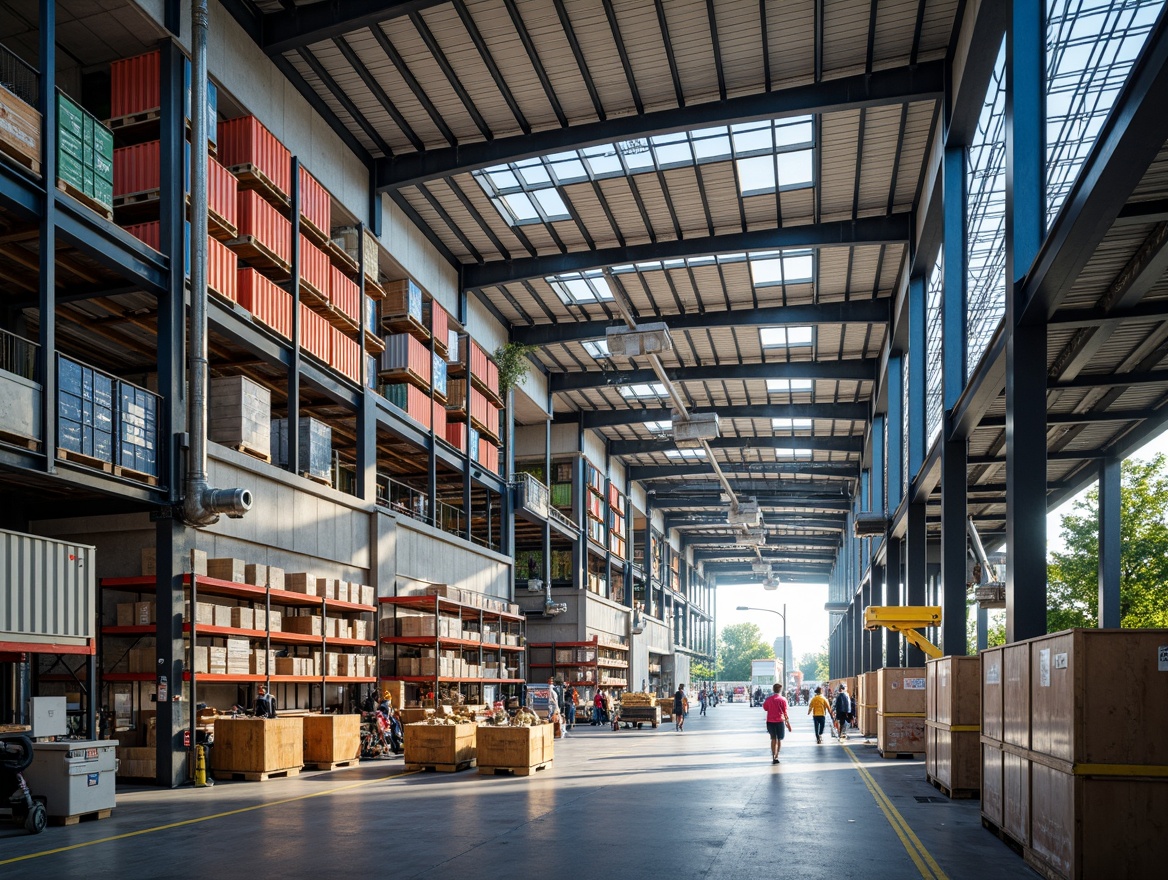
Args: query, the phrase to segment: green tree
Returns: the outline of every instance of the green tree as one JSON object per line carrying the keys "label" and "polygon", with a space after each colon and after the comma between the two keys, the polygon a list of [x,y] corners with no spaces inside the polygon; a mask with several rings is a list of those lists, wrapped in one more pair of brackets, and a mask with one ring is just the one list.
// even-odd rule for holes
{"label": "green tree", "polygon": [[716,671],[714,667],[699,661],[695,661],[690,663],[690,676],[692,680],[696,682],[711,681],[715,679]]}
{"label": "green tree", "polygon": [[764,641],[759,627],[751,622],[725,626],[719,635],[718,663],[719,681],[748,681],[751,676],[751,659],[770,659],[776,657],[773,648]]}
{"label": "green tree", "polygon": [[[1120,611],[1122,627],[1168,627],[1168,474],[1165,470],[1165,457],[1161,454],[1148,461],[1129,459],[1123,462],[1121,470],[1121,498]],[[1061,534],[1067,551],[1052,553],[1048,561],[1048,631],[1052,632],[1072,627],[1093,627],[1097,625],[1098,586],[1098,513],[1099,495],[1097,486],[1073,505],[1073,512],[1061,517]]]}
{"label": "green tree", "polygon": [[[828,655],[826,650],[821,650],[815,653],[808,652],[804,654],[798,663],[798,667],[803,674],[805,681],[812,680],[822,680],[827,677]],[[821,668],[824,672],[824,676],[820,676]]]}

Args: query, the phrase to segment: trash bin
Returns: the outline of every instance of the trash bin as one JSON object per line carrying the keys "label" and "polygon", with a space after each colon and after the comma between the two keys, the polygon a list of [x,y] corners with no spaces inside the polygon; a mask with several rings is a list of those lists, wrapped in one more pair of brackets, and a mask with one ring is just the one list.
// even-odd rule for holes
{"label": "trash bin", "polygon": [[38,800],[44,800],[49,817],[79,816],[114,808],[116,803],[115,779],[117,741],[71,741],[34,744],[33,763],[24,773],[30,789]]}

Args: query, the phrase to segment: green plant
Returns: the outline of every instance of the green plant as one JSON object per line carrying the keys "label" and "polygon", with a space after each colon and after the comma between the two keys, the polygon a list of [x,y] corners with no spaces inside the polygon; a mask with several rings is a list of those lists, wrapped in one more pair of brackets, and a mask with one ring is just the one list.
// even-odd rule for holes
{"label": "green plant", "polygon": [[529,356],[536,351],[537,346],[508,342],[494,351],[493,356],[498,368],[500,391],[505,394],[524,380],[531,366]]}

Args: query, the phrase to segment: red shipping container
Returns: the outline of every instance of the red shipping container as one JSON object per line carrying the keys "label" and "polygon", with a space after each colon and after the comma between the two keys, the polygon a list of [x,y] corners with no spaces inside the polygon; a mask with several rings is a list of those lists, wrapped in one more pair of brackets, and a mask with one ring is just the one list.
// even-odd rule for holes
{"label": "red shipping container", "polygon": [[489,404],[486,397],[476,388],[471,387],[469,391],[470,405],[469,412],[470,418],[478,423],[493,433],[497,430],[497,425],[492,425],[490,419]]}
{"label": "red shipping container", "polygon": [[469,364],[471,374],[485,383],[487,379],[488,363],[488,359],[486,353],[478,343],[471,341],[469,344]]}
{"label": "red shipping container", "polygon": [[251,236],[286,264],[290,264],[290,247],[291,223],[279,213],[277,209],[264,200],[253,190],[240,190],[238,194],[238,231],[240,237]]}
{"label": "red shipping container", "polygon": [[301,167],[299,171],[299,193],[301,217],[319,234],[326,238],[330,237],[331,227],[331,199],[327,191],[308,171]]}
{"label": "red shipping container", "polygon": [[412,374],[415,380],[427,385],[431,382],[433,360],[430,351],[425,345],[410,334],[396,334],[383,337],[387,349],[380,355],[379,370],[384,373],[399,373],[408,372]]}
{"label": "red shipping container", "polygon": [[435,346],[443,352],[446,350],[449,325],[449,313],[434,300],[431,304],[431,331],[435,341]]}
{"label": "red shipping container", "polygon": [[463,422],[457,423],[450,423],[446,425],[445,436],[446,441],[461,451],[465,451],[466,447],[467,431],[467,425]]}
{"label": "red shipping container", "polygon": [[218,131],[218,153],[223,164],[229,168],[249,165],[262,174],[280,194],[286,198],[290,195],[291,154],[266,127],[253,116],[246,116],[220,123]]}
{"label": "red shipping container", "polygon": [[161,105],[160,53],[156,50],[133,58],[116,60],[111,63],[111,119],[158,109]]}
{"label": "red shipping container", "polygon": [[[126,147],[115,149],[113,160],[115,197],[141,193],[149,193],[160,189],[160,141],[153,141]],[[235,177],[210,155],[208,161],[208,206],[210,211],[231,227],[237,227],[237,182]]]}
{"label": "red shipping container", "polygon": [[477,461],[482,466],[493,473],[499,474],[499,448],[485,439],[480,438]]}
{"label": "red shipping container", "polygon": [[327,302],[329,298],[330,286],[330,261],[326,253],[314,245],[301,232],[300,239],[300,273],[301,283],[310,286],[320,299]]}
{"label": "red shipping container", "polygon": [[322,316],[308,308],[305,304],[300,303],[300,327],[301,347],[307,352],[313,355],[326,364],[330,363],[332,337],[332,328]]}
{"label": "red shipping container", "polygon": [[290,340],[292,335],[292,296],[253,268],[246,268],[238,271],[237,275],[238,295],[238,302],[260,321],[285,338]]}
{"label": "red shipping container", "polygon": [[[217,240],[208,237],[208,254],[207,283],[209,289],[234,302],[237,298],[237,273],[238,265],[236,255]],[[156,250],[160,250],[160,221],[152,222],[125,227],[126,231]],[[185,256],[187,260],[186,273],[189,280],[189,244]],[[187,228],[188,237],[190,228],[188,223]]]}
{"label": "red shipping container", "polygon": [[354,321],[359,323],[359,313],[360,291],[358,285],[343,272],[335,266],[330,268],[330,282],[328,296],[330,304],[336,309]]}
{"label": "red shipping container", "polygon": [[330,365],[335,369],[356,383],[360,384],[359,366],[360,362],[360,348],[357,342],[335,327],[331,327],[331,356]]}
{"label": "red shipping container", "polygon": [[436,437],[445,437],[447,431],[446,410],[444,405],[440,402],[434,400],[433,419],[433,423],[432,430]]}

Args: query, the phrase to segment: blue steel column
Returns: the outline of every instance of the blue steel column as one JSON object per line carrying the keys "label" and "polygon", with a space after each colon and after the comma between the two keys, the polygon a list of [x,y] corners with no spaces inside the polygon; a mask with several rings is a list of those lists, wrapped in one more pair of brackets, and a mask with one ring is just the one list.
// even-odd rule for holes
{"label": "blue steel column", "polygon": [[[167,39],[160,42],[160,126],[160,248],[169,258],[168,292],[158,298],[158,389],[165,407],[159,421],[160,473],[167,481],[171,507],[179,507],[182,493],[182,433],[187,430],[185,284],[186,269],[184,256],[186,240],[185,181],[184,57],[177,43]],[[156,569],[156,689],[164,676],[170,698],[181,692],[184,661],[183,618],[184,595],[183,574],[189,567],[186,556],[187,532],[180,519],[168,516],[157,519],[155,539]],[[156,782],[163,787],[176,787],[186,781],[181,733],[185,726],[180,704],[170,699],[156,704]]]}
{"label": "blue steel column", "polygon": [[926,426],[927,362],[927,293],[925,277],[912,277],[909,282],[908,325],[909,342],[908,387],[908,407],[905,442],[908,446],[908,483],[910,487],[919,473],[925,458]]}
{"label": "blue steel column", "polygon": [[887,509],[890,515],[898,509],[903,497],[903,475],[902,471],[904,435],[903,404],[904,360],[902,354],[897,353],[889,358],[887,373],[888,392],[887,403],[888,447],[886,451],[887,472]]}
{"label": "blue steel column", "polygon": [[1042,237],[1044,210],[1043,185],[1043,100],[1044,32],[1042,0],[1014,0],[1011,25],[1007,38],[1005,233],[1007,295],[1006,300],[1006,479],[1007,511],[1006,638],[1009,643],[1046,633],[1046,462],[1046,370],[1047,330],[1044,314],[1024,325],[1018,320],[1024,309],[1021,282],[1035,259]]}
{"label": "blue steel column", "polygon": [[942,307],[943,403],[941,498],[941,587],[942,627],[941,642],[946,655],[965,655],[967,651],[966,619],[968,614],[966,578],[967,541],[967,441],[964,436],[952,437],[947,418],[960,397],[966,383],[966,261],[965,254],[966,222],[965,147],[950,147],[945,150],[943,173],[944,294]]}
{"label": "blue steel column", "polygon": [[582,417],[578,424],[577,447],[578,454],[573,461],[572,481],[573,485],[572,501],[574,517],[578,527],[572,550],[573,569],[572,586],[578,589],[586,589],[587,581],[587,512],[586,497],[587,493],[586,470],[584,456],[584,430]]}
{"label": "blue steel column", "polygon": [[[885,416],[878,415],[873,418],[871,435],[872,439],[872,469],[874,475],[872,485],[872,509],[887,517],[889,508],[886,489],[887,463],[885,443]],[[874,562],[871,582],[872,588],[869,597],[868,605],[881,605],[883,601],[882,595],[887,575],[887,550],[888,538],[886,533],[883,542],[885,549],[885,562],[879,565]],[[870,667],[865,671],[870,671],[880,668],[883,664],[883,649],[880,629],[868,631]],[[876,552],[879,553],[879,544]]]}
{"label": "blue steel column", "polygon": [[[358,337],[360,346],[358,375],[361,380],[361,397],[358,403],[356,455],[357,479],[357,497],[363,500],[375,502],[377,497],[377,425],[373,392],[371,385],[376,385],[376,366],[373,375],[367,375],[368,365],[365,343],[365,310],[364,229],[359,223],[358,227],[359,255],[359,326]],[[373,332],[380,334],[380,314]],[[431,339],[431,353],[434,343]],[[297,189],[299,179],[297,174]]]}
{"label": "blue steel column", "polygon": [[1098,510],[1099,556],[1098,627],[1103,628],[1117,628],[1121,626],[1120,602],[1121,563],[1121,461],[1116,458],[1106,458],[1099,463],[1099,506]]}
{"label": "blue steel column", "polygon": [[39,64],[40,68],[39,107],[43,122],[42,137],[42,180],[46,182],[43,210],[40,220],[39,286],[38,295],[39,326],[38,379],[42,386],[41,421],[41,448],[44,454],[44,468],[47,473],[55,473],[58,439],[58,408],[56,348],[56,264],[57,156],[56,53],[55,46],[56,0],[42,0],[40,8]]}
{"label": "blue steel column", "polygon": [[[504,486],[501,501],[500,547],[501,553],[511,559],[512,585],[511,594],[514,601],[515,514],[515,490],[510,484],[514,469],[514,391],[509,388],[506,398],[505,422],[506,450],[505,459],[501,465]],[[430,488],[432,496],[436,496],[436,463],[431,472]],[[431,435],[431,460],[436,462],[436,437]],[[432,502],[431,509],[436,518],[437,511],[436,504]]]}
{"label": "blue steel column", "polygon": [[[548,418],[545,422],[544,476],[549,490],[549,509],[552,505],[551,493],[553,484],[551,450],[552,436],[551,429],[554,410],[554,397],[549,393],[547,401]],[[551,528],[550,518],[543,521],[541,529],[542,576],[546,585],[550,585],[552,576],[551,561]]]}
{"label": "blue steel column", "polygon": [[[922,606],[926,604],[927,579],[927,549],[926,506],[923,501],[909,504],[906,541],[906,560],[905,583],[907,590],[907,600],[905,604],[909,606]],[[925,658],[923,652],[918,648],[906,643],[906,667],[924,666]]]}
{"label": "blue steel column", "polygon": [[[300,403],[301,336],[300,303],[300,259],[299,160],[294,156],[291,161],[291,179],[292,199],[290,244],[292,315],[292,334],[287,385],[287,423],[286,468],[293,473],[299,473],[300,453],[299,433]],[[360,289],[363,290],[365,273],[363,240],[358,237],[358,258]],[[359,227],[358,236],[362,234]]]}
{"label": "blue steel column", "polygon": [[[883,601],[884,606],[897,606],[903,604],[902,579],[902,543],[900,539],[890,536],[886,543],[886,576]],[[899,667],[903,665],[901,650],[901,636],[892,630],[885,629],[885,667]]]}

